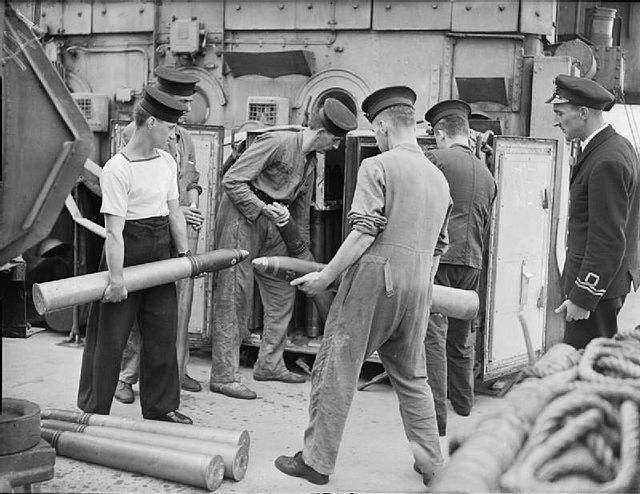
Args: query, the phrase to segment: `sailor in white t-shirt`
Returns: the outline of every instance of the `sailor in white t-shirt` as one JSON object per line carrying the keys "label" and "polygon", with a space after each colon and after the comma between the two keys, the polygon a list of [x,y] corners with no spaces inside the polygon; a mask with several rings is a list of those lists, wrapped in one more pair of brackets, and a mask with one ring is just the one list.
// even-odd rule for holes
{"label": "sailor in white t-shirt", "polygon": [[187,107],[171,96],[151,87],[145,89],[143,99],[134,111],[135,131],[129,143],[106,163],[101,176],[102,206],[107,234],[101,268],[109,271],[109,283],[101,301],[92,304],[87,327],[78,396],[78,406],[87,413],[109,414],[118,378],[123,350],[134,322],[138,322],[142,339],[142,351],[140,381],[140,400],[143,418],[182,423],[192,423],[191,419],[177,411],[180,397],[176,349],[176,328],[177,308],[175,282],[128,294],[123,281],[123,267],[170,258],[172,244],[180,255],[189,255],[184,215],[179,208],[176,161],[162,149],[179,118]]}

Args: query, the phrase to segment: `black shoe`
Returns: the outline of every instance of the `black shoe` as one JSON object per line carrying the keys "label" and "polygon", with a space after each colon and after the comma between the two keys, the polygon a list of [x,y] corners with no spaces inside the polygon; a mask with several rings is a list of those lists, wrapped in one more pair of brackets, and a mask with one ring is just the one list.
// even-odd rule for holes
{"label": "black shoe", "polygon": [[154,420],[170,422],[189,425],[193,424],[192,419],[176,410],[177,411],[170,412],[164,415],[157,417],[151,419]]}
{"label": "black shoe", "polygon": [[454,405],[453,407],[456,414],[460,416],[465,416],[463,417],[469,416],[471,411],[471,407],[458,407]]}
{"label": "black shoe", "polygon": [[195,392],[199,392],[202,388],[199,382],[191,377],[189,375],[185,374],[182,381],[181,385],[181,389],[186,391]]}
{"label": "black shoe", "polygon": [[233,398],[244,399],[253,399],[257,398],[257,394],[246,386],[239,382],[223,383],[215,383],[211,382],[209,387],[211,392],[222,394]]}
{"label": "black shoe", "polygon": [[329,480],[329,476],[318,472],[304,462],[302,458],[302,451],[298,451],[293,457],[287,456],[279,456],[274,463],[277,469],[288,475],[302,478],[314,484],[321,485],[327,484]]}

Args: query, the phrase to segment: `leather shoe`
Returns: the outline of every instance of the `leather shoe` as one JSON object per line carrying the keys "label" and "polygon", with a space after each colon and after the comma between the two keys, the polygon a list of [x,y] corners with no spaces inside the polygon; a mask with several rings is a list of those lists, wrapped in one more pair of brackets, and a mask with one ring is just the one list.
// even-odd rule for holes
{"label": "leather shoe", "polygon": [[471,409],[470,407],[458,407],[454,405],[453,407],[456,414],[460,416],[464,416],[465,417],[470,415]]}
{"label": "leather shoe", "polygon": [[117,400],[125,404],[129,404],[134,402],[134,395],[131,384],[119,380],[117,384],[114,396]]}
{"label": "leather shoe", "polygon": [[210,390],[215,393],[219,393],[233,398],[244,399],[253,399],[257,398],[257,394],[246,386],[239,382],[221,383],[215,383],[211,382],[209,386]]}
{"label": "leather shoe", "polygon": [[189,375],[185,374],[182,381],[181,386],[182,390],[193,392],[199,392],[202,388],[199,382],[191,377]]}
{"label": "leather shoe", "polygon": [[421,467],[419,466],[417,462],[414,462],[413,467],[414,471],[420,475],[421,475],[423,480],[423,484],[427,487],[435,475],[436,472],[429,472],[423,471]]}
{"label": "leather shoe", "polygon": [[303,461],[301,450],[292,457],[286,456],[279,456],[274,463],[277,469],[288,475],[302,478],[314,484],[321,485],[327,484],[329,480],[329,476],[318,472]]}
{"label": "leather shoe", "polygon": [[152,419],[153,420],[163,421],[189,425],[194,423],[191,418],[181,413],[177,411],[170,412],[166,414]]}
{"label": "leather shoe", "polygon": [[254,371],[253,376],[254,380],[259,381],[279,381],[287,383],[302,383],[306,382],[306,377],[302,375],[286,370],[281,373],[275,374],[262,373]]}

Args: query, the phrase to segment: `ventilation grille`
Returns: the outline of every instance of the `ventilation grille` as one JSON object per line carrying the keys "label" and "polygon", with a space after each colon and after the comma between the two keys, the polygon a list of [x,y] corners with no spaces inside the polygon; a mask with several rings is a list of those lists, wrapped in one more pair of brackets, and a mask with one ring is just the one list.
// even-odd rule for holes
{"label": "ventilation grille", "polygon": [[78,98],[74,100],[78,106],[86,119],[89,121],[93,118],[93,102],[91,98]]}
{"label": "ventilation grille", "polygon": [[289,102],[287,98],[265,97],[249,97],[247,104],[247,120],[257,121],[264,125],[272,126],[273,125],[285,125],[289,123]]}
{"label": "ventilation grille", "polygon": [[98,132],[103,132],[108,130],[109,116],[109,104],[107,95],[94,93],[72,93],[73,99],[87,121],[91,130]]}
{"label": "ventilation grille", "polygon": [[276,104],[262,103],[251,103],[249,106],[249,112],[248,119],[258,121],[265,124],[270,125],[275,125],[277,120],[278,111],[278,107]]}

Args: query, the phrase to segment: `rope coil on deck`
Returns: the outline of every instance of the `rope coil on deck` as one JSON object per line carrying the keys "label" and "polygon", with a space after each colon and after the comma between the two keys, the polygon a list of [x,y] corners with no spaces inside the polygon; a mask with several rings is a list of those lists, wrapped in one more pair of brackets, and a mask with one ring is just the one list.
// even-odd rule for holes
{"label": "rope coil on deck", "polygon": [[506,405],[480,421],[452,455],[451,459],[432,481],[429,488],[434,492],[467,492],[471,490],[486,492],[640,492],[640,326],[634,330],[620,332],[613,339],[600,338],[593,340],[583,352],[564,344],[555,345],[533,365],[521,371],[519,384],[506,395]]}
{"label": "rope coil on deck", "polygon": [[[528,437],[514,462],[499,480],[502,488],[515,492],[626,492],[639,490],[640,432],[639,414],[640,398],[640,329],[619,334],[615,339],[598,338],[590,342],[577,362],[573,379],[567,381],[563,390],[552,398],[536,419],[528,433]],[[575,359],[557,350],[552,364],[526,372],[530,376],[545,376],[550,369],[558,368]],[[544,379],[539,384],[545,386]]]}

